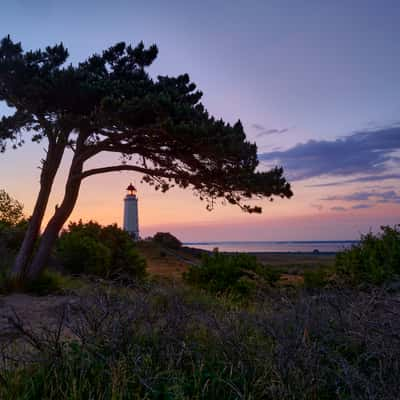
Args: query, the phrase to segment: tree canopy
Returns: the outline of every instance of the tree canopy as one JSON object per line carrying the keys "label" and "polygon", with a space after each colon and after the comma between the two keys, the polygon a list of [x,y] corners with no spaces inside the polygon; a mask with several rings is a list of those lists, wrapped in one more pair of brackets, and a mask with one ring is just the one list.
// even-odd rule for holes
{"label": "tree canopy", "polygon": [[[82,180],[96,174],[126,170],[141,173],[143,181],[164,192],[174,186],[191,189],[203,200],[207,201],[207,208],[211,210],[218,199],[238,206],[246,212],[261,212],[261,208],[248,201],[253,198],[292,197],[292,192],[280,166],[268,171],[258,171],[257,146],[247,140],[240,120],[232,125],[210,115],[200,101],[202,94],[186,73],[176,77],[162,76],[153,79],[146,70],[157,57],[158,50],[155,45],[146,48],[142,42],[133,48],[122,41],[76,65],[67,64],[68,52],[62,43],[42,50],[24,51],[21,45],[7,36],[0,42],[0,101],[4,101],[15,113],[0,120],[0,149],[4,151],[9,143],[16,148],[24,143],[27,137],[38,142],[45,140],[48,144],[41,168],[40,189],[24,242],[19,253],[14,270],[20,275],[33,252],[54,179],[66,149],[72,149],[73,155],[65,188],[64,199],[45,228],[31,268],[37,270],[44,264],[60,230],[70,215],[76,203]],[[91,168],[85,167],[88,160],[104,152],[119,154],[118,163]]]}
{"label": "tree canopy", "polygon": [[16,225],[23,220],[24,216],[23,209],[23,205],[17,200],[11,197],[4,189],[0,189],[0,223],[3,223],[7,225]]}
{"label": "tree canopy", "polygon": [[7,141],[11,141],[16,146],[22,144],[26,132],[31,132],[33,140],[39,141],[45,137],[64,142],[85,160],[103,152],[114,152],[122,155],[121,164],[82,171],[82,179],[95,174],[120,170],[130,170],[143,173],[143,180],[164,191],[175,185],[186,188],[191,185],[201,198],[208,200],[208,207],[212,209],[215,199],[223,198],[230,203],[239,205],[246,211],[260,211],[259,207],[242,204],[243,199],[253,196],[263,197],[280,196],[289,198],[292,194],[289,184],[284,180],[282,167],[266,172],[255,171],[258,165],[256,145],[247,141],[241,121],[231,125],[209,115],[200,101],[202,94],[186,73],[177,77],[160,76],[154,81],[145,70],[156,58],[158,51],[155,45],[146,48],[142,42],[133,47],[121,42],[99,54],[94,55],[76,66],[65,64],[69,53],[62,44],[35,51],[23,52],[21,45],[8,37],[2,40],[0,48],[0,99],[16,110],[13,116],[2,118],[0,126],[0,142],[4,150]]}

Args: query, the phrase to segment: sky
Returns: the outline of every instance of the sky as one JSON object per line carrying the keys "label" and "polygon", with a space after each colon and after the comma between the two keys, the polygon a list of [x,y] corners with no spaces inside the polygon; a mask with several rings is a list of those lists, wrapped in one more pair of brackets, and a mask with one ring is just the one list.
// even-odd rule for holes
{"label": "sky", "polygon": [[[143,237],[162,231],[170,231],[185,241],[249,240],[330,240],[355,239],[370,229],[375,230],[381,225],[400,223],[400,9],[398,1],[340,0],[333,2],[321,1],[249,0],[157,1],[113,0],[60,1],[52,0],[16,0],[3,5],[0,17],[0,38],[10,34],[14,41],[20,41],[26,50],[41,48],[61,42],[69,49],[71,62],[76,63],[120,41],[134,44],[142,40],[147,45],[158,44],[159,56],[149,71],[152,76],[187,73],[204,94],[202,101],[212,115],[233,123],[240,117],[248,139],[257,143],[261,169],[282,165],[294,191],[294,198],[258,202],[264,208],[261,215],[250,215],[233,206],[219,205],[212,213],[188,190],[174,189],[163,195],[140,183],[140,175],[124,172],[96,176],[85,180],[71,220],[96,220],[104,224],[122,222],[123,199],[127,185],[132,182],[138,187],[140,230]],[[44,144],[27,143],[25,147],[0,154],[0,187],[24,203],[27,215],[31,212],[38,190],[40,160],[44,154]],[[67,155],[58,175],[46,216],[47,220],[62,198],[67,168],[72,155]],[[112,160],[108,155],[94,160],[94,165],[106,165]],[[0,115],[10,112],[4,104],[0,104]]]}

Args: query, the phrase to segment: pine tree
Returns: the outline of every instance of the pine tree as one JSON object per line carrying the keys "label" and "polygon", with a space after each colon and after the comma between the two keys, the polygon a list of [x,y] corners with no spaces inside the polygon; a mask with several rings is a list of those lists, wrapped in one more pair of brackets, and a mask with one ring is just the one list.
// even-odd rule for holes
{"label": "pine tree", "polygon": [[[27,136],[34,141],[47,143],[46,157],[42,160],[39,192],[26,236],[12,271],[13,278],[34,278],[41,272],[60,231],[76,204],[81,184],[84,179],[97,174],[125,170],[142,173],[142,180],[163,193],[174,186],[191,189],[207,202],[207,208],[212,210],[218,198],[238,206],[245,212],[261,212],[261,208],[245,202],[250,199],[277,196],[290,198],[293,192],[284,177],[282,167],[265,172],[258,171],[257,149],[256,144],[248,142],[240,121],[232,125],[210,116],[200,101],[202,94],[185,74],[174,77],[162,76],[152,79],[145,70],[156,60],[158,50],[155,45],[146,48],[141,41],[136,48],[121,42],[75,66],[65,64],[69,54],[62,44],[41,50],[24,52],[20,44],[6,37],[0,43],[0,101],[4,101],[16,111],[12,116],[2,118],[0,125],[0,145],[3,152],[9,142],[15,147],[22,145]],[[73,152],[63,200],[49,221],[42,235],[37,251],[33,254],[34,244],[37,238],[54,180],[64,154],[68,148]],[[91,169],[84,169],[88,160],[104,152],[118,153],[122,159],[122,163]]]}

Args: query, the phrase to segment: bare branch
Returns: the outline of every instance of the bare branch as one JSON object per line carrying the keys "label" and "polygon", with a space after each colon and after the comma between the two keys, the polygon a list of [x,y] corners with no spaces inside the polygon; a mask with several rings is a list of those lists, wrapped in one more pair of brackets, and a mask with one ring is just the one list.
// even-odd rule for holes
{"label": "bare branch", "polygon": [[156,169],[144,168],[137,166],[124,164],[120,164],[122,165],[111,166],[92,169],[85,171],[80,175],[82,179],[93,175],[111,172],[122,171],[133,171],[145,174],[152,176],[155,176],[167,178],[176,178],[181,177],[176,174],[173,174],[161,169]]}

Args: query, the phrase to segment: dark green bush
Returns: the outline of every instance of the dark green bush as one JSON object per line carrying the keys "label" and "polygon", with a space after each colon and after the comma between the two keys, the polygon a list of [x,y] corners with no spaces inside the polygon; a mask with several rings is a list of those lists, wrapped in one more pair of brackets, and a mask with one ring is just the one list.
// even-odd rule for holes
{"label": "dark green bush", "polygon": [[22,243],[26,230],[27,226],[27,220],[22,220],[14,225],[0,220],[0,271],[4,276],[12,264],[16,254],[19,248]]}
{"label": "dark green bush", "polygon": [[0,189],[0,223],[4,223],[4,224],[13,226],[17,225],[24,220],[23,206],[24,205],[17,200],[11,197],[4,189]]}
{"label": "dark green bush", "polygon": [[10,224],[5,222],[0,221],[0,246],[12,252],[16,252],[19,248],[22,243],[27,227],[27,220],[22,220],[16,224]]}
{"label": "dark green bush", "polygon": [[65,290],[75,289],[81,286],[80,282],[73,279],[56,271],[46,269],[41,273],[39,277],[34,280],[30,280],[24,281],[14,280],[9,276],[8,269],[4,269],[0,271],[0,294],[8,294],[16,292],[22,292],[42,296],[61,293]]}
{"label": "dark green bush", "polygon": [[81,273],[92,274],[102,276],[107,276],[111,267],[111,253],[110,249],[100,242],[90,236],[86,236],[80,232],[75,232],[73,231],[68,234],[63,235],[60,241],[58,250],[60,255],[60,259],[64,268],[68,271],[75,274]]}
{"label": "dark green bush", "polygon": [[185,281],[203,289],[216,293],[225,293],[230,292],[237,295],[245,297],[253,293],[256,287],[266,282],[273,283],[280,277],[260,264],[255,257],[247,254],[228,255],[221,253],[215,252],[210,255],[205,253],[200,266],[190,266],[188,272],[184,274]]}
{"label": "dark green bush", "polygon": [[71,284],[71,281],[68,277],[63,275],[58,272],[49,270],[44,270],[38,278],[32,281],[27,281],[23,290],[29,293],[35,294],[41,296],[59,293],[66,289],[70,288]]}
{"label": "dark green bush", "polygon": [[166,232],[159,232],[154,235],[153,240],[154,241],[159,244],[168,248],[176,250],[180,248],[182,245],[181,241],[171,234],[172,233]]}
{"label": "dark green bush", "polygon": [[58,242],[57,251],[58,256],[64,268],[69,271],[77,274],[82,273],[98,275],[107,278],[114,278],[126,274],[130,276],[139,277],[144,276],[146,265],[145,261],[139,254],[134,243],[128,233],[120,229],[115,225],[110,225],[104,227],[94,222],[84,223],[81,221],[77,223],[70,223],[67,230],[62,233]]}
{"label": "dark green bush", "polygon": [[392,226],[381,226],[381,232],[375,235],[371,232],[361,236],[360,243],[352,247],[337,254],[335,263],[338,276],[352,284],[366,283],[377,284],[381,284],[395,276],[400,274],[400,225]]}
{"label": "dark green bush", "polygon": [[308,270],[304,271],[304,286],[307,288],[320,288],[324,287],[327,284],[328,280],[327,282],[328,275],[326,271],[322,269],[316,269],[314,270]]}

